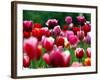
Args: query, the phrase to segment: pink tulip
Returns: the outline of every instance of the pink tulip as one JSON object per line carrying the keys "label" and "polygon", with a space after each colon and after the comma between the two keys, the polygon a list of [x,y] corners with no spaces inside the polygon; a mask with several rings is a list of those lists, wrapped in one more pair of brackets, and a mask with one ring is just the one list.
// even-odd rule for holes
{"label": "pink tulip", "polygon": [[82,23],[86,22],[86,20],[84,16],[77,16],[77,20],[80,24],[84,24]]}
{"label": "pink tulip", "polygon": [[53,49],[54,43],[54,39],[51,37],[43,37],[45,38],[41,38],[43,39],[42,42],[43,45],[46,50],[47,51],[51,51]]}
{"label": "pink tulip", "polygon": [[72,31],[67,31],[63,33],[65,34],[65,38],[66,36],[69,41],[69,37],[72,35],[74,35],[74,32]]}
{"label": "pink tulip", "polygon": [[79,41],[79,40],[76,35],[70,35],[69,37],[69,41],[73,48],[75,48],[77,45]]}
{"label": "pink tulip", "polygon": [[83,64],[78,62],[73,62],[71,66],[74,67],[79,67],[83,66]]}
{"label": "pink tulip", "polygon": [[78,36],[79,40],[83,40],[85,35],[84,32],[85,31],[77,31],[77,38]]}
{"label": "pink tulip", "polygon": [[71,22],[72,24],[72,17],[71,16],[67,16],[65,19],[66,23],[70,24]]}
{"label": "pink tulip", "polygon": [[87,48],[86,52],[87,56],[87,57],[91,57],[91,48]]}
{"label": "pink tulip", "polygon": [[55,36],[60,35],[61,30],[59,25],[57,26],[55,26],[53,30]]}
{"label": "pink tulip", "polygon": [[56,26],[58,25],[58,20],[54,19],[48,19],[48,21],[46,23],[47,26],[51,29],[55,28],[53,27]]}
{"label": "pink tulip", "polygon": [[33,37],[31,37],[29,38],[24,40],[24,52],[28,55],[30,59],[34,59],[36,57],[37,47],[38,42],[37,38]]}
{"label": "pink tulip", "polygon": [[84,49],[82,48],[76,48],[75,52],[75,56],[80,59],[84,56]]}
{"label": "pink tulip", "polygon": [[91,38],[89,34],[87,34],[86,38],[85,36],[83,41],[88,44],[91,44]]}
{"label": "pink tulip", "polygon": [[48,64],[49,66],[50,62],[50,57],[48,53],[45,53],[43,56],[43,58],[47,65]]}
{"label": "pink tulip", "polygon": [[53,50],[52,50],[50,54],[50,66],[55,67],[65,67],[69,66],[70,62],[70,58],[71,58],[69,51],[62,52],[61,50],[57,49]]}
{"label": "pink tulip", "polygon": [[32,21],[25,20],[23,23],[23,30],[26,31],[32,31]]}

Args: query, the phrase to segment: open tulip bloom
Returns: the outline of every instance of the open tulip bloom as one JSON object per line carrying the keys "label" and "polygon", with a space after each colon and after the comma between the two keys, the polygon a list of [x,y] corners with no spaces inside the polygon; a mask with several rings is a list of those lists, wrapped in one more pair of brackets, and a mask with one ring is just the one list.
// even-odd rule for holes
{"label": "open tulip bloom", "polygon": [[37,23],[39,22],[34,23],[34,21],[28,20],[24,20],[23,23],[23,67],[26,68],[44,68],[61,67],[77,67],[86,66],[90,66],[91,62],[91,37],[89,34],[89,33],[91,30],[91,24],[88,20],[87,22],[85,16],[78,16],[75,18],[77,22],[77,24],[74,24],[73,17],[69,16],[66,16],[64,22],[65,20],[65,24],[63,26],[58,23],[60,22],[59,20],[54,18],[52,19],[48,19],[45,23],[46,26],[43,26],[42,23]]}

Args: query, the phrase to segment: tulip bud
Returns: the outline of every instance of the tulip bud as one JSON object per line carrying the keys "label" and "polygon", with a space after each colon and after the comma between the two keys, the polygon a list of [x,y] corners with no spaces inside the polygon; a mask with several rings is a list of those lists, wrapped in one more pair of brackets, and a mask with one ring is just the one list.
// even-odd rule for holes
{"label": "tulip bud", "polygon": [[75,52],[75,56],[80,59],[84,56],[84,49],[82,48],[76,48]]}
{"label": "tulip bud", "polygon": [[32,31],[32,21],[28,21],[26,19],[23,23],[23,30],[26,31]]}
{"label": "tulip bud", "polygon": [[55,36],[60,35],[61,30],[59,25],[57,26],[55,26],[53,30]]}
{"label": "tulip bud", "polygon": [[42,28],[42,25],[39,23],[34,23],[33,26],[33,28]]}
{"label": "tulip bud", "polygon": [[86,20],[84,16],[77,16],[77,20],[79,24],[85,24],[83,23],[87,21]]}
{"label": "tulip bud", "polygon": [[84,32],[85,31],[78,31],[77,34],[77,38],[78,36],[79,40],[83,40],[85,35]]}
{"label": "tulip bud", "polygon": [[64,44],[64,37],[60,36],[56,38],[56,45],[59,46],[63,46]]}
{"label": "tulip bud", "polygon": [[45,53],[43,56],[43,58],[47,65],[48,64],[49,66],[50,62],[50,57],[48,53]]}
{"label": "tulip bud", "polygon": [[65,22],[68,24],[72,23],[72,17],[71,16],[67,16],[65,19]]}

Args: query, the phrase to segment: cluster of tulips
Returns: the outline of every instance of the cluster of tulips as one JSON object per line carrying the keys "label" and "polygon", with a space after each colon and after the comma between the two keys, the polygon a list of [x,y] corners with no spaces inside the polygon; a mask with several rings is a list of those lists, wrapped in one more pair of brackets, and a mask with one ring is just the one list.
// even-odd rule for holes
{"label": "cluster of tulips", "polygon": [[[33,23],[32,21],[28,20],[24,20],[23,23],[23,67],[31,68],[29,67],[32,66],[32,62],[34,62],[34,66],[36,65],[35,69],[36,68],[41,68],[46,67],[50,68],[55,67],[68,67],[73,66],[71,67],[87,66],[91,66],[91,51],[90,46],[85,49],[82,47],[84,45],[91,45],[91,36],[90,38],[91,25],[89,21],[86,21],[85,17],[83,16],[78,16],[76,17],[77,21],[77,25],[74,24],[71,16],[67,16],[65,19],[65,23],[67,23],[63,26],[60,26],[58,20],[56,19],[48,19],[46,23],[46,27],[42,26],[42,24],[38,23]],[[78,60],[72,61],[72,55],[74,55],[74,57]],[[70,50],[73,50],[73,53],[71,53],[72,51]],[[80,46],[78,45],[81,44],[82,46]],[[43,63],[45,64],[42,64]]]}

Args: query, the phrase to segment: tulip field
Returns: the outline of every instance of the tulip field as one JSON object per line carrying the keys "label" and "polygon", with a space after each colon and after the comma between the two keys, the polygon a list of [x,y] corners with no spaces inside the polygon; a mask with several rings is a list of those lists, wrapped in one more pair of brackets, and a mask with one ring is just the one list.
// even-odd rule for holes
{"label": "tulip field", "polygon": [[24,10],[23,13],[23,67],[26,68],[34,69],[39,68],[48,68],[67,67],[78,67],[85,66],[83,67],[90,66],[91,66],[91,34],[90,36],[91,30],[91,14],[87,13],[81,13],[63,12],[58,12],[42,11],[38,11]]}

